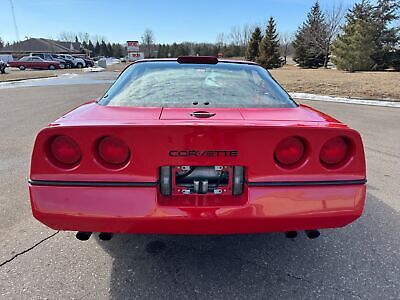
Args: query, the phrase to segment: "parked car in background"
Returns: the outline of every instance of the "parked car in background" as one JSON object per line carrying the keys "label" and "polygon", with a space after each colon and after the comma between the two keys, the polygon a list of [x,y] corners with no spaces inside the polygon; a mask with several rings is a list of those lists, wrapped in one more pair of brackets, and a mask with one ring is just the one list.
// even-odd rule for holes
{"label": "parked car in background", "polygon": [[64,59],[60,58],[55,55],[48,53],[31,53],[30,56],[34,56],[39,57],[45,60],[50,61],[58,61],[60,64],[60,68],[63,68],[61,69],[72,67],[70,63],[67,63]]}
{"label": "parked car in background", "polygon": [[74,66],[74,64],[72,60],[66,58],[62,58],[59,54],[52,54],[52,56],[54,56],[56,58],[64,60],[66,64],[66,68],[73,68]]}
{"label": "parked car in background", "polygon": [[7,66],[7,63],[6,63],[1,60],[0,61],[0,74],[5,74],[5,70]]}
{"label": "parked car in background", "polygon": [[86,67],[94,67],[94,61],[91,59],[87,57],[81,57],[73,56],[76,58],[80,58],[84,60]]}
{"label": "parked car in background", "polygon": [[56,61],[48,61],[36,56],[26,56],[19,59],[21,60],[16,61],[12,61],[7,64],[12,67],[16,67],[20,69],[20,70],[24,70],[28,68],[33,69],[47,69],[51,70],[60,69],[60,62]]}
{"label": "parked car in background", "polygon": [[95,62],[100,60],[101,59],[106,57],[103,56],[97,56],[92,58]]}
{"label": "parked car in background", "polygon": [[72,55],[66,54],[60,54],[57,56],[63,59],[68,59],[73,65],[73,67],[78,68],[82,68],[86,67],[86,63],[85,62],[82,58],[73,57]]}

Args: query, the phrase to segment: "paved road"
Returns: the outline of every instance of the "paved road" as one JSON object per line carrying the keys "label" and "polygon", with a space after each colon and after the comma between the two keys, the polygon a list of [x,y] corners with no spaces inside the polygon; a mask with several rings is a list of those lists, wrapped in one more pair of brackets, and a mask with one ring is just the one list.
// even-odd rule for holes
{"label": "paved road", "polygon": [[97,82],[98,84],[12,88],[0,90],[0,235],[2,239],[0,251],[0,299],[77,298],[101,299],[216,298],[242,299],[269,298],[376,299],[398,299],[400,295],[400,180],[400,109],[317,102],[307,103],[339,118],[360,131],[365,142],[368,166],[368,195],[365,213],[361,219],[346,228],[338,230],[323,230],[320,239],[308,240],[303,234],[294,240],[285,239],[282,234],[267,234],[232,236],[194,236],[118,235],[109,243],[93,238],[87,242],[76,241],[73,233],[55,232],[40,224],[31,217],[26,183],[31,149],[36,132],[43,126],[64,112],[87,100],[101,95],[109,84]]}

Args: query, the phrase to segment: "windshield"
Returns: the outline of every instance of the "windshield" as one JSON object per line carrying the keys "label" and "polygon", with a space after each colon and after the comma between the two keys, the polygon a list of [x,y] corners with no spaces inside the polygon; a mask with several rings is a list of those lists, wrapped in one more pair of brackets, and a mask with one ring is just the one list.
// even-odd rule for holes
{"label": "windshield", "polygon": [[267,71],[260,66],[240,63],[228,63],[220,62],[214,65],[208,64],[180,64],[174,61],[149,61],[134,64],[125,70],[99,102],[101,105],[120,106],[153,107],[242,107],[250,108],[255,107],[296,107],[295,103],[289,96],[272,78]]}

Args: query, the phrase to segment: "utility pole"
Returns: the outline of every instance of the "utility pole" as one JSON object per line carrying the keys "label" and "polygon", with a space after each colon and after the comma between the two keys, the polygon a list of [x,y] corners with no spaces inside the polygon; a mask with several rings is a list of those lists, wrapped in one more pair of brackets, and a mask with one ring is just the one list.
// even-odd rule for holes
{"label": "utility pole", "polygon": [[11,11],[13,19],[15,31],[17,41],[19,41],[19,39],[20,41],[18,28],[15,15],[14,6],[12,0],[9,0],[11,9]]}

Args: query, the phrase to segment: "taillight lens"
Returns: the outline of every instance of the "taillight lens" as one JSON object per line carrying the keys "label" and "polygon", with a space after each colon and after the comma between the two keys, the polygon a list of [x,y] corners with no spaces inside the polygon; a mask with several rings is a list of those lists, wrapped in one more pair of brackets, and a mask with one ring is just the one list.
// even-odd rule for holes
{"label": "taillight lens", "polygon": [[56,137],[51,141],[50,148],[50,152],[55,161],[64,165],[68,165],[69,166],[77,164],[81,160],[82,154],[79,145],[71,138],[67,136],[62,135]]}
{"label": "taillight lens", "polygon": [[127,162],[130,156],[130,151],[128,146],[121,140],[115,137],[110,136],[102,138],[98,145],[98,154],[101,159],[105,162],[114,165],[121,165]]}
{"label": "taillight lens", "polygon": [[300,138],[296,137],[289,137],[280,142],[276,148],[275,153],[275,158],[278,163],[285,166],[290,166],[294,165],[302,159],[304,155],[305,151],[305,147],[303,142]]}
{"label": "taillight lens", "polygon": [[323,146],[320,152],[320,159],[323,164],[330,166],[334,166],[339,164],[345,160],[348,155],[349,148],[348,144],[344,138],[342,137],[334,137],[326,142]]}

